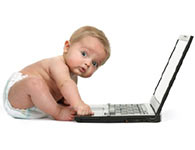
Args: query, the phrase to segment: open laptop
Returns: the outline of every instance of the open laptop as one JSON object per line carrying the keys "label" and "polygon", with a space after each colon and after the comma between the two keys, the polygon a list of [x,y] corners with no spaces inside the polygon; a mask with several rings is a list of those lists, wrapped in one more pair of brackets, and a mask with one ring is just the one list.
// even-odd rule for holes
{"label": "open laptop", "polygon": [[114,104],[96,105],[92,105],[90,106],[95,115],[90,116],[76,116],[75,119],[78,122],[99,122],[103,123],[120,122],[160,122],[161,120],[161,116],[160,114],[163,106],[176,77],[177,74],[181,66],[187,52],[193,39],[193,36],[191,36],[181,35],[177,40],[173,50],[163,71],[159,81],[155,89],[151,99],[150,103],[138,104]]}

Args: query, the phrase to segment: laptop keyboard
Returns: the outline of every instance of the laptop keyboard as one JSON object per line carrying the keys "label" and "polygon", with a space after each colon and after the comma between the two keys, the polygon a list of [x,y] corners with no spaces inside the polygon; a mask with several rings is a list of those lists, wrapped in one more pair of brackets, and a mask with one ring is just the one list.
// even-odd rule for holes
{"label": "laptop keyboard", "polygon": [[146,106],[143,104],[109,104],[109,111],[111,115],[123,115],[138,114],[148,114]]}

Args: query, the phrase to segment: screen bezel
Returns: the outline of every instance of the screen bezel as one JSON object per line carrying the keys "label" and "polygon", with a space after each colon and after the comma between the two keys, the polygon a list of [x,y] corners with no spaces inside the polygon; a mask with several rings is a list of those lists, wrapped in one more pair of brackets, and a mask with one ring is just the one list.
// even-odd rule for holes
{"label": "screen bezel", "polygon": [[[193,39],[193,36],[191,36],[181,35],[178,40],[177,40],[173,50],[164,69],[158,82],[157,86],[156,86],[150,102],[150,103],[152,106],[156,114],[160,114],[160,113],[165,102],[167,98],[171,88],[174,82],[178,72],[188,51],[191,43]],[[158,100],[155,95],[155,94],[160,83],[166,69],[167,69],[167,65],[168,66],[173,54],[174,54],[175,50],[177,46],[180,41],[186,41],[186,46],[185,46],[181,57],[180,60],[179,60],[174,73],[173,72],[173,76],[172,76],[170,81],[169,82],[167,89],[166,89],[164,94],[162,98],[162,100]]]}

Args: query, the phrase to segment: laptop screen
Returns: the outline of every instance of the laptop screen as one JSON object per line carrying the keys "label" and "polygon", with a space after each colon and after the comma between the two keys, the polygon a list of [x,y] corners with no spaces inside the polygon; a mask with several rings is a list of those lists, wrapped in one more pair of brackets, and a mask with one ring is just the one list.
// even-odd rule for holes
{"label": "laptop screen", "polygon": [[[153,96],[151,100],[151,103],[156,112],[158,111],[160,113],[162,107],[167,97],[171,87],[174,81],[185,56],[188,50],[191,43],[193,37],[191,36],[187,36],[181,35],[183,36],[180,36],[176,43],[174,48],[162,73],[161,77],[154,91]],[[159,107],[161,107],[160,109],[159,111]]]}

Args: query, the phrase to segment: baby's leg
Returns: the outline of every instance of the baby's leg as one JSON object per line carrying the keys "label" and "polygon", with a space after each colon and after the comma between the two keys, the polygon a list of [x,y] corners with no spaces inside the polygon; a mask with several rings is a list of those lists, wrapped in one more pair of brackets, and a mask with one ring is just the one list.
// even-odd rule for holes
{"label": "baby's leg", "polygon": [[63,98],[61,98],[58,102],[58,104],[60,104],[64,106],[69,106],[71,105],[67,102],[68,101]]}
{"label": "baby's leg", "polygon": [[[12,106],[16,108],[23,108],[23,109],[35,106],[44,112],[58,119],[62,109],[66,109],[67,108],[63,108],[58,105],[55,100],[51,94],[47,85],[43,79],[36,77],[28,77],[14,84],[10,90],[8,97],[9,100]],[[68,114],[67,112],[67,115],[70,115],[70,113]]]}

